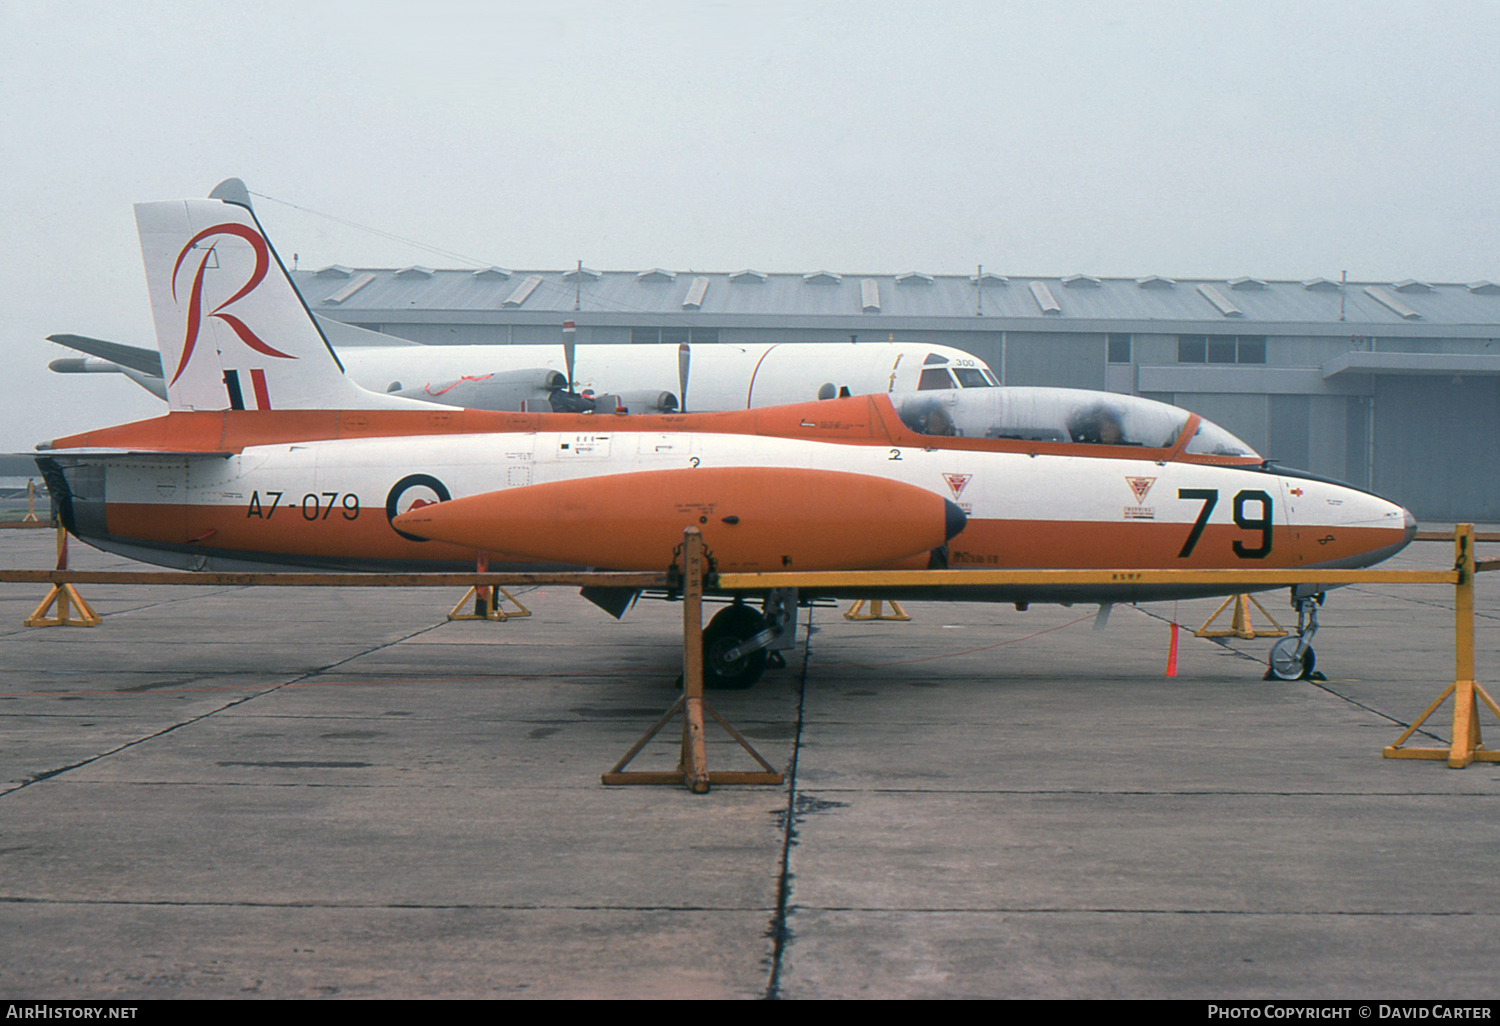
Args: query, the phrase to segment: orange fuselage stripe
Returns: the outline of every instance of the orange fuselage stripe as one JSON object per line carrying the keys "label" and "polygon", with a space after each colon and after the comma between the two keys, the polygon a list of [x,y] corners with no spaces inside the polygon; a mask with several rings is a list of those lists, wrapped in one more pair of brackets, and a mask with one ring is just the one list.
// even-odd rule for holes
{"label": "orange fuselage stripe", "polygon": [[432,411],[358,411],[302,410],[173,412],[165,416],[55,439],[52,448],[117,448],[192,453],[241,452],[245,447],[338,439],[469,434],[557,432],[626,433],[632,432],[738,434],[847,444],[980,452],[1003,452],[1141,460],[1180,460],[1227,465],[1256,465],[1258,457],[1187,456],[1178,448],[1151,449],[1136,447],[920,435],[912,431],[898,417],[888,397],[881,395],[829,400],[780,407],[707,413],[630,415],[512,413],[461,409],[436,409]]}
{"label": "orange fuselage stripe", "polygon": [[[1405,541],[1401,528],[1341,527],[1336,529],[1275,525],[1270,552],[1263,558],[1237,558],[1234,543],[1252,551],[1262,543],[1261,532],[1220,524],[1207,525],[1189,557],[1179,556],[1192,525],[1150,521],[1110,522],[970,519],[965,529],[948,543],[951,568],[1195,569],[1240,566],[1249,569],[1291,569],[1345,559]],[[310,520],[299,505],[283,506],[270,516],[248,516],[246,506],[110,502],[107,509],[107,530],[114,536],[171,545],[200,544],[206,548],[264,555],[315,555],[340,560],[384,560],[458,562],[474,560],[475,548],[439,542],[408,541],[394,532],[381,508],[365,507],[351,520],[340,507],[318,509]],[[844,533],[852,528],[847,522],[833,517],[817,529]],[[496,561],[527,562],[515,554],[491,552]]]}

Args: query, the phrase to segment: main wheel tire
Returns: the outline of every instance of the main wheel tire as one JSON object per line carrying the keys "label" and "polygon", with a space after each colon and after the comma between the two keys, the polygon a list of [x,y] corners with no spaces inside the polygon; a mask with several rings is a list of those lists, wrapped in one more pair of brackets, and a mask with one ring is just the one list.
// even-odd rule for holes
{"label": "main wheel tire", "polygon": [[1289,681],[1308,678],[1315,666],[1315,653],[1310,646],[1305,649],[1299,661],[1295,655],[1300,639],[1294,635],[1279,640],[1271,650],[1268,662],[1269,675],[1276,679]]}
{"label": "main wheel tire", "polygon": [[754,609],[736,602],[719,611],[703,631],[704,687],[713,690],[738,690],[750,687],[760,678],[766,666],[767,654],[766,649],[757,649],[731,661],[724,654],[765,628],[764,617]]}

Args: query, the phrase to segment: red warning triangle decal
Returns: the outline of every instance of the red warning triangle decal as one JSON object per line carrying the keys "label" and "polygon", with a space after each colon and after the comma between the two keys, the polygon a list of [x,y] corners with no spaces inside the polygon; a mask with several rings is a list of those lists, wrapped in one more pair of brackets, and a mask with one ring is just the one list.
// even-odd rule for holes
{"label": "red warning triangle decal", "polygon": [[971,474],[944,473],[943,476],[949,487],[955,499],[958,499],[972,476]]}
{"label": "red warning triangle decal", "polygon": [[1143,503],[1156,478],[1152,477],[1126,477],[1127,482],[1130,486],[1138,503]]}

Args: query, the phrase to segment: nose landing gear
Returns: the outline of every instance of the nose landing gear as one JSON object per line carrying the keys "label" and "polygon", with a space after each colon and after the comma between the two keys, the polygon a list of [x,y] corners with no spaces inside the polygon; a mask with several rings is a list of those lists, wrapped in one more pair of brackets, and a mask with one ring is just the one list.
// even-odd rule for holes
{"label": "nose landing gear", "polygon": [[1301,679],[1316,680],[1327,679],[1314,670],[1316,661],[1311,642],[1318,630],[1317,611],[1326,596],[1321,592],[1302,597],[1293,589],[1293,603],[1298,615],[1297,633],[1278,641],[1271,649],[1265,678],[1288,681]]}

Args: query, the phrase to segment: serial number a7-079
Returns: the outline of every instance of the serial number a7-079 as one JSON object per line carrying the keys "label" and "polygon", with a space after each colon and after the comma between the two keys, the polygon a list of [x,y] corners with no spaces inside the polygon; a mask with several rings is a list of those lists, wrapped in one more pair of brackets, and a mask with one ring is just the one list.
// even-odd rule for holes
{"label": "serial number a7-079", "polygon": [[248,504],[247,518],[271,519],[279,509],[299,509],[303,519],[308,521],[327,520],[336,508],[344,520],[352,521],[358,518],[360,511],[360,500],[356,494],[335,492],[306,493],[299,504],[293,499],[282,503],[286,493],[279,491],[266,491],[263,496],[258,490],[253,492]]}

